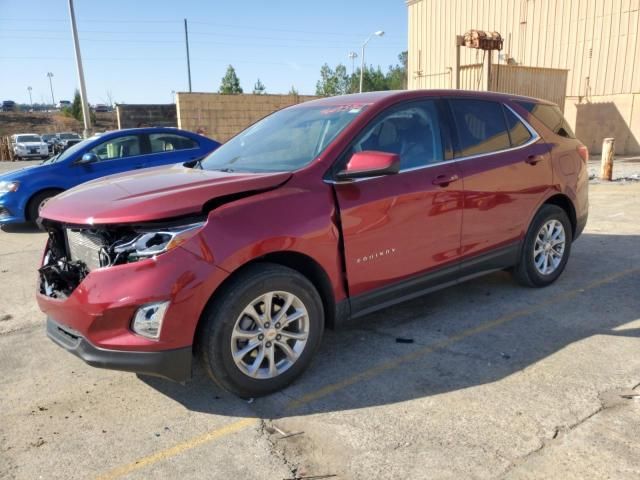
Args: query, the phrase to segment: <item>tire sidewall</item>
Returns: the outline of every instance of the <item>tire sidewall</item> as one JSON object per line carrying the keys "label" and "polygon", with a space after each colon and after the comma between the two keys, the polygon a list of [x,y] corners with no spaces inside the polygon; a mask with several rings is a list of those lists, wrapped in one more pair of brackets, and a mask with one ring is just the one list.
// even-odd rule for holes
{"label": "tire sidewall", "polygon": [[[277,266],[269,266],[262,270],[253,268],[254,276],[247,272],[240,281],[226,289],[210,311],[206,320],[209,324],[208,333],[204,334],[205,365],[216,382],[226,389],[242,397],[260,396],[282,389],[290,383],[307,368],[321,341],[324,325],[324,315],[322,303],[316,290],[306,278],[294,270]],[[231,335],[236,321],[244,308],[259,296],[270,291],[285,291],[294,294],[302,301],[309,315],[309,335],[304,350],[296,362],[285,372],[272,379],[253,379],[244,374],[236,365],[233,359],[231,349]]]}
{"label": "tire sidewall", "polygon": [[[534,218],[528,231],[523,249],[521,260],[524,264],[527,275],[533,284],[537,286],[546,286],[554,282],[561,275],[565,268],[570,255],[573,234],[571,224],[564,210],[554,205],[544,205]],[[562,259],[558,266],[552,273],[545,275],[539,272],[535,265],[533,253],[536,237],[542,226],[550,220],[557,220],[562,224],[565,232],[565,247]]]}

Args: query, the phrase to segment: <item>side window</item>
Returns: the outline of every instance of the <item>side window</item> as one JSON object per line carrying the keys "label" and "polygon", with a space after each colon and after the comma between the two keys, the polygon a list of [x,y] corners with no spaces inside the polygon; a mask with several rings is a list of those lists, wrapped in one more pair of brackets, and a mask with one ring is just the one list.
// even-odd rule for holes
{"label": "side window", "polygon": [[469,156],[492,152],[510,148],[510,141],[501,104],[491,101],[467,99],[450,99],[450,103],[458,135],[460,156]]}
{"label": "side window", "polygon": [[442,161],[443,155],[438,113],[435,101],[422,101],[394,108],[377,118],[372,125],[368,126],[353,144],[350,154],[361,151],[379,151],[399,154],[401,163],[401,170],[424,166]]}
{"label": "side window", "polygon": [[540,104],[529,102],[519,102],[517,103],[527,110],[553,132],[558,135],[568,138],[575,138],[574,133],[568,123],[564,118],[563,115],[558,106],[554,105]]}
{"label": "side window", "polygon": [[116,159],[140,155],[141,153],[140,138],[136,135],[129,135],[115,138],[102,143],[90,150],[90,152],[96,154],[101,161]]}
{"label": "side window", "polygon": [[531,134],[527,128],[516,116],[509,108],[505,107],[504,109],[511,145],[514,147],[522,145],[528,142],[531,138]]}
{"label": "side window", "polygon": [[151,153],[171,152],[172,151],[188,149],[194,148],[198,148],[198,144],[193,140],[187,137],[181,135],[166,133],[149,134]]}

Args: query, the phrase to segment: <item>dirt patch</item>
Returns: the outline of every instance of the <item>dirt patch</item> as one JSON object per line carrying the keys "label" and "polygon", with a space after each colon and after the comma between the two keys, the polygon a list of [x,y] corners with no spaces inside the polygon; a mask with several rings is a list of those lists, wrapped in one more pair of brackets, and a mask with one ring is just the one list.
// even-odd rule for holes
{"label": "dirt patch", "polygon": [[[75,119],[63,116],[58,112],[0,112],[0,136],[12,135],[18,133],[36,133],[41,134],[68,131],[81,132],[83,128],[83,124]],[[94,125],[94,131],[103,131],[117,129],[117,124],[115,112],[107,112],[105,113],[96,113],[96,125]]]}

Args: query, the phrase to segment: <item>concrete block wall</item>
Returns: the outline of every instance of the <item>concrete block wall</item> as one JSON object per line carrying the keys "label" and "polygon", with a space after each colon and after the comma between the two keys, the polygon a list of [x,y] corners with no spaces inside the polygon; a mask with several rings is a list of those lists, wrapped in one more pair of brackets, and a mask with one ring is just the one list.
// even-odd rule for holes
{"label": "concrete block wall", "polygon": [[635,155],[640,154],[640,93],[632,93],[630,94],[606,95],[583,97],[566,97],[564,114],[577,136],[589,149],[590,153],[595,154],[601,153],[602,142],[604,138],[615,137],[615,152],[619,155]]}
{"label": "concrete block wall", "polygon": [[319,98],[315,96],[299,95],[258,95],[250,94],[226,95],[214,93],[192,93],[179,92],[176,98],[178,128],[201,133],[220,142],[224,142],[256,121],[275,111],[291,105]]}
{"label": "concrete block wall", "polygon": [[153,126],[177,127],[177,112],[175,104],[120,104],[116,106],[117,121],[119,129]]}

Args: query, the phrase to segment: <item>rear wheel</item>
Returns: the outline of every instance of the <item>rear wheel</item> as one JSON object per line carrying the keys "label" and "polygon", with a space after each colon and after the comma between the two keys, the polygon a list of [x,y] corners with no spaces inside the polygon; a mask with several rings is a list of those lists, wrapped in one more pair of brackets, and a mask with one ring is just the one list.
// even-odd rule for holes
{"label": "rear wheel", "polygon": [[255,397],[265,395],[284,388],[302,373],[308,366],[320,343],[323,331],[324,317],[322,303],[318,293],[311,282],[295,270],[275,264],[257,264],[248,268],[231,281],[207,309],[204,315],[199,341],[200,352],[206,371],[218,385],[242,397]]}
{"label": "rear wheel", "polygon": [[519,263],[514,269],[513,273],[518,282],[526,286],[537,287],[544,287],[554,282],[563,272],[569,257],[573,235],[571,224],[565,210],[555,205],[544,205],[535,216],[526,235]]}

